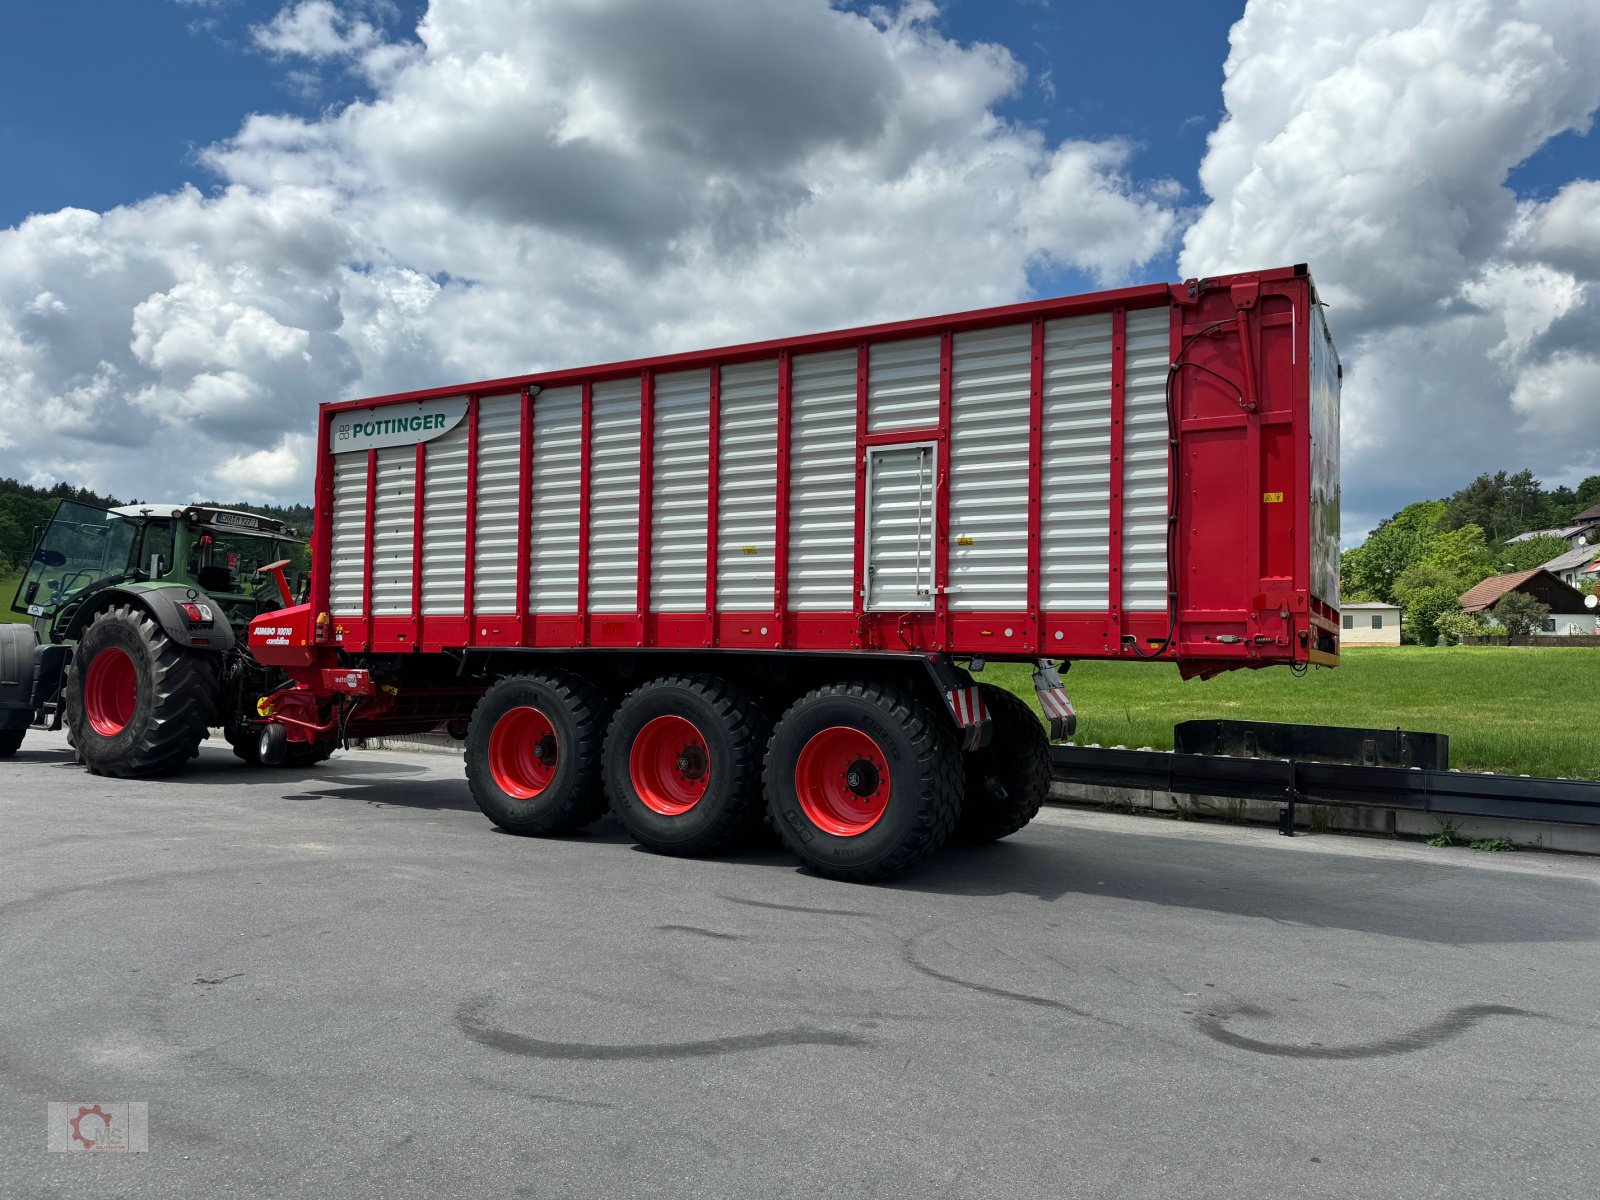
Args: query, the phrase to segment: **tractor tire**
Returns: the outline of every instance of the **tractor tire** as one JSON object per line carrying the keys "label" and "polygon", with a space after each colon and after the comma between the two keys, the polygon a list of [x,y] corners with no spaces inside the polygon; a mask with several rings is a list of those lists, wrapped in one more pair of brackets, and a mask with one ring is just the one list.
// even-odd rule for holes
{"label": "tractor tire", "polygon": [[147,777],[173,771],[195,756],[217,714],[219,683],[215,660],[177,645],[146,612],[126,606],[115,606],[97,615],[81,635],[65,678],[64,695],[72,747],[92,774],[116,777]]}
{"label": "tractor tire", "polygon": [[[314,743],[289,742],[283,759],[274,765],[278,767],[302,768],[318,764],[330,758],[337,748],[336,742],[329,741]],[[249,766],[262,767],[259,737],[250,731],[246,731],[237,741],[231,732],[225,732],[234,755]]]}
{"label": "tractor tire", "polygon": [[18,729],[10,729],[0,730],[0,759],[9,758],[15,755],[23,742],[27,729],[23,727]]}
{"label": "tractor tire", "polygon": [[785,844],[806,866],[827,877],[858,882],[880,881],[903,871],[939,849],[949,837],[959,816],[963,791],[961,755],[950,723],[893,686],[874,682],[853,682],[821,686],[792,705],[775,729],[766,761],[766,793],[772,823]]}
{"label": "tractor tire", "polygon": [[1048,794],[1052,773],[1048,736],[1039,720],[1027,703],[1009,691],[986,683],[979,686],[993,723],[990,745],[965,755],[965,796],[954,839],[969,845],[997,841],[1020,830],[1035,818]]}
{"label": "tractor tire", "polygon": [[600,762],[608,707],[598,692],[580,677],[556,669],[503,678],[491,687],[479,702],[470,721],[465,754],[465,771],[474,800],[493,823],[509,832],[526,835],[548,835],[574,832],[596,821],[606,810],[600,775]]}
{"label": "tractor tire", "polygon": [[604,778],[612,812],[637,842],[656,853],[684,856],[710,855],[751,837],[761,826],[764,809],[761,784],[763,760],[771,731],[771,720],[757,702],[721,678],[700,675],[666,677],[643,684],[622,701],[608,731],[604,756]]}

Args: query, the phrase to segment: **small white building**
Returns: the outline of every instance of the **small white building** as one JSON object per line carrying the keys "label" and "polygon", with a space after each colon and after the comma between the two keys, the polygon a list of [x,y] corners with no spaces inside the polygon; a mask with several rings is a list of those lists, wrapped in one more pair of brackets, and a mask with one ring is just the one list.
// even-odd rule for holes
{"label": "small white building", "polygon": [[1341,644],[1345,646],[1364,645],[1398,646],[1401,642],[1401,621],[1402,611],[1398,606],[1379,602],[1341,603]]}

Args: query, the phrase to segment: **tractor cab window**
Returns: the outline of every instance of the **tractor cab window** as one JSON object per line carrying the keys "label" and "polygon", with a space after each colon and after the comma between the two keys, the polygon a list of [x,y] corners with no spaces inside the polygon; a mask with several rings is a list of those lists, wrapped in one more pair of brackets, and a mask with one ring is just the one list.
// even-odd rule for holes
{"label": "tractor cab window", "polygon": [[136,529],[131,523],[115,518],[108,511],[68,500],[61,502],[39,541],[12,604],[13,610],[38,617],[51,615],[63,602],[104,579],[126,575],[130,569],[130,554]]}
{"label": "tractor cab window", "polygon": [[275,542],[268,538],[247,536],[205,529],[195,533],[191,545],[190,574],[204,591],[211,593],[252,594],[263,585],[263,579],[255,574],[257,568],[282,557]]}
{"label": "tractor cab window", "polygon": [[171,522],[162,520],[151,522],[145,526],[138,546],[136,567],[151,579],[164,578],[173,568],[174,531]]}

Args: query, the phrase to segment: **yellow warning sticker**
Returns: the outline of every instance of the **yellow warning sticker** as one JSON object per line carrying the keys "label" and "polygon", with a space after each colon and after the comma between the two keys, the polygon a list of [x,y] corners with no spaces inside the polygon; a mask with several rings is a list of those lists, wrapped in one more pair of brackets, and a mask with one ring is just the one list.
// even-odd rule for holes
{"label": "yellow warning sticker", "polygon": [[1263,495],[1263,503],[1282,503],[1284,498],[1284,493],[1280,492],[1265,492]]}
{"label": "yellow warning sticker", "polygon": [[974,544],[972,537],[963,535],[957,537],[957,544],[961,546],[970,546]]}
{"label": "yellow warning sticker", "polygon": [[747,556],[756,556],[758,553],[758,548],[753,545],[745,545],[743,548],[743,554]]}

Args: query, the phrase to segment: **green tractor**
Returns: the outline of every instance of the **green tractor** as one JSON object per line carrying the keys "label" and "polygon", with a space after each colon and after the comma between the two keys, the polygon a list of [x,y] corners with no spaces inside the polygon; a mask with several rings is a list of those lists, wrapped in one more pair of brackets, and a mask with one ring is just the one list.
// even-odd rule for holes
{"label": "green tractor", "polygon": [[292,589],[283,569],[306,564],[305,542],[284,524],[255,514],[197,505],[131,505],[108,510],[63,499],[39,537],[11,608],[30,617],[29,624],[0,624],[0,758],[16,753],[30,724],[65,727],[78,759],[93,773],[123,778],[170,772],[195,756],[211,728],[219,726],[238,757],[250,763],[306,765],[331,755],[333,742],[288,746],[264,734],[255,704],[284,681],[281,673],[261,668],[248,652],[246,630],[249,619],[292,602]]}

